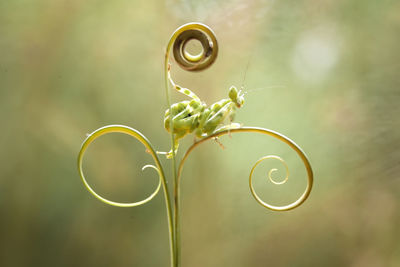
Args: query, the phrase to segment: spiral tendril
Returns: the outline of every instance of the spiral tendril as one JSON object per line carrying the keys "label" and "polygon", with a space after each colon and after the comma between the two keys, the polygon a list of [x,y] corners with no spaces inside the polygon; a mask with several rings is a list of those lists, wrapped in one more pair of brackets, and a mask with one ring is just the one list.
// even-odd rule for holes
{"label": "spiral tendril", "polygon": [[[171,38],[173,42],[173,48],[172,48],[175,61],[184,69],[190,71],[199,71],[204,69],[210,66],[215,60],[218,54],[218,45],[216,37],[213,31],[207,26],[201,23],[189,23],[184,25],[177,29]],[[191,40],[195,40],[199,41],[202,47],[201,51],[198,55],[193,55],[187,50],[187,45]]]}
{"label": "spiral tendril", "polygon": [[278,170],[279,169],[273,168],[268,171],[268,177],[270,181],[274,184],[279,185],[286,183],[289,177],[289,172],[288,167],[285,161],[281,158],[277,156],[273,155],[268,155],[270,156],[265,156],[259,159],[253,166],[250,173],[249,180],[249,186],[252,194],[255,199],[262,205],[268,207],[266,208],[271,208],[272,206],[268,204],[267,204],[263,201],[261,199],[257,194],[255,191],[252,181],[253,174],[257,166],[263,161],[269,159],[276,159],[280,161],[284,165],[286,170],[286,174],[285,178],[281,181],[277,181],[272,178],[272,173]]}
{"label": "spiral tendril", "polygon": [[276,211],[285,211],[293,209],[301,205],[308,197],[311,191],[313,183],[313,174],[311,166],[307,157],[299,146],[287,137],[277,132],[267,129],[255,127],[242,127],[240,128],[230,129],[221,131],[206,137],[193,144],[186,152],[180,163],[178,170],[178,183],[180,183],[180,179],[184,163],[194,148],[206,141],[223,135],[244,132],[259,133],[268,135],[278,139],[291,147],[298,155],[301,159],[307,171],[307,185],[304,192],[296,201],[284,206],[277,206],[266,203],[257,195],[252,184],[252,177],[256,166],[263,161],[267,159],[276,159],[282,162],[286,169],[286,175],[282,182],[277,181],[272,178],[272,173],[278,169],[273,168],[268,173],[268,178],[275,184],[284,184],[288,180],[289,174],[288,167],[284,160],[277,156],[269,155],[271,156],[265,156],[259,159],[252,168],[250,173],[249,180],[250,191],[257,202],[266,208]]}
{"label": "spiral tendril", "polygon": [[[78,156],[78,168],[81,179],[88,191],[94,196],[101,201],[109,205],[120,207],[133,207],[145,204],[155,197],[159,191],[162,183],[163,175],[161,168],[153,165],[147,165],[143,166],[142,171],[148,168],[152,168],[156,170],[159,176],[159,182],[155,190],[146,198],[140,201],[128,203],[123,203],[109,200],[103,197],[94,191],[94,189],[90,186],[85,177],[82,166],[84,154],[86,150],[92,142],[101,136],[105,134],[111,133],[118,132],[130,135],[144,144],[147,150],[151,155],[154,150],[152,149],[150,144],[144,136],[139,132],[134,129],[130,128],[126,126],[118,125],[110,125],[98,129],[92,133],[88,135],[82,144],[82,146]],[[156,161],[156,165],[160,166],[158,162],[158,165]],[[157,155],[152,155],[153,157]]]}
{"label": "spiral tendril", "polygon": [[265,156],[259,159],[255,164],[252,169],[251,173],[253,173],[254,170],[257,165],[263,161],[269,159],[276,159],[278,160],[285,166],[286,174],[285,178],[281,181],[277,181],[273,178],[272,177],[272,173],[278,171],[278,169],[277,168],[273,168],[269,170],[268,175],[269,180],[274,184],[279,185],[286,183],[289,177],[289,172],[288,167],[285,161],[281,158],[277,156],[273,155],[268,155],[270,156]]}

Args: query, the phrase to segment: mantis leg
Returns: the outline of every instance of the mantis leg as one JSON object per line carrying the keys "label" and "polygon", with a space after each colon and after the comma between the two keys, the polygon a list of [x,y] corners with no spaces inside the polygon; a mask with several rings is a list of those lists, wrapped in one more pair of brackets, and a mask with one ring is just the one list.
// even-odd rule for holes
{"label": "mantis leg", "polygon": [[232,113],[233,109],[232,108],[233,103],[231,102],[227,102],[229,103],[226,103],[219,109],[214,113],[212,113],[210,118],[205,122],[207,123],[205,124],[218,122],[218,124],[222,123],[225,118]]}
{"label": "mantis leg", "polygon": [[168,159],[171,159],[173,156],[174,154],[175,156],[178,150],[179,144],[179,139],[180,139],[186,135],[186,132],[181,132],[183,133],[176,134],[175,137],[174,145],[175,149],[173,152],[172,149],[168,152],[158,151],[156,151],[157,154],[161,154],[166,155],[167,160]]}
{"label": "mantis leg", "polygon": [[222,149],[224,150],[225,148],[221,141],[220,141],[218,137],[215,137],[213,138],[214,140],[221,148]]}
{"label": "mantis leg", "polygon": [[211,112],[207,118],[205,123],[203,127],[203,134],[208,135],[213,134],[218,126],[222,124],[226,117],[233,112],[234,112],[233,107],[233,103],[231,102],[227,102],[218,109],[215,111],[211,111]]}
{"label": "mantis leg", "polygon": [[187,105],[184,110],[183,110],[173,117],[173,120],[174,124],[178,122],[183,119],[188,117],[190,113],[193,113],[194,109],[189,105]]}
{"label": "mantis leg", "polygon": [[170,70],[170,66],[168,66],[168,78],[173,87],[179,92],[193,99],[199,100],[200,102],[200,98],[194,93],[190,90],[186,88],[184,88],[174,83],[174,82],[171,77]]}
{"label": "mantis leg", "polygon": [[224,125],[216,129],[216,132],[227,130],[240,128],[242,125],[239,123],[231,123],[228,125]]}

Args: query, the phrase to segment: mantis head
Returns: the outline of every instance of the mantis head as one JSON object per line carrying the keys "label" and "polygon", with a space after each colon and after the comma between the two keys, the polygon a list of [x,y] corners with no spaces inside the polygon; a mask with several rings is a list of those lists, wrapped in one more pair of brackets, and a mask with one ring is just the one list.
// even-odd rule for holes
{"label": "mantis head", "polygon": [[235,86],[231,86],[231,88],[229,90],[229,97],[235,104],[239,109],[244,103],[244,94],[240,92],[242,91],[240,89],[239,92]]}

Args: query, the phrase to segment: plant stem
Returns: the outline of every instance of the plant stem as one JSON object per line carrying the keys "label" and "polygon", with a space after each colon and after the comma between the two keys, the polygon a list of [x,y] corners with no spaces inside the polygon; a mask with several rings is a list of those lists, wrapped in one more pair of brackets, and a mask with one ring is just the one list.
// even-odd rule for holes
{"label": "plant stem", "polygon": [[[174,216],[173,220],[172,229],[170,227],[170,237],[172,240],[172,245],[170,249],[171,255],[171,267],[179,267],[179,256],[178,252],[180,247],[179,242],[177,238],[177,226],[176,228],[178,212],[177,205],[177,190],[179,186],[177,182],[176,160],[175,153],[175,138],[173,132],[171,131],[171,139],[172,161],[172,168],[174,195]],[[168,65],[169,53],[172,42],[170,40],[165,56],[164,68],[165,72],[165,84],[167,103],[168,107],[171,108],[171,101],[169,92],[168,75]],[[173,120],[170,120],[170,129],[173,129]]]}
{"label": "plant stem", "polygon": [[[201,57],[196,56],[186,57],[186,60],[194,64],[194,66],[187,66],[185,62],[184,66],[175,59],[184,69],[192,71],[205,69],[206,68],[213,63],[218,53],[218,48],[215,34],[206,25],[199,23],[188,23],[178,28],[172,35],[169,41],[166,49],[164,65],[165,75],[165,86],[167,102],[168,107],[172,110],[171,101],[171,97],[169,91],[169,81],[168,77],[169,73],[169,58],[171,49],[180,34],[186,31],[192,31],[195,29],[203,33],[199,36],[193,37],[193,33],[191,33],[192,37],[186,36],[186,40],[189,40],[193,38],[197,39],[201,37],[207,45],[207,51],[204,50]],[[172,238],[174,238],[173,243],[174,245],[171,252],[175,258],[171,261],[172,267],[179,267],[181,264],[181,254],[180,229],[180,190],[179,177],[177,174],[177,168],[175,150],[175,140],[173,123],[173,119],[170,119],[170,128],[172,159],[172,171],[174,192],[174,201],[173,203],[174,207],[173,230]],[[208,44],[211,40],[212,45]],[[206,36],[209,36],[210,41]],[[181,44],[182,40],[179,41]],[[204,49],[204,42],[203,47]]]}
{"label": "plant stem", "polygon": [[[181,256],[180,227],[180,190],[179,181],[177,176],[174,177],[176,177],[175,183],[174,200],[175,200],[174,205],[174,212],[175,216],[174,220],[175,224],[175,235],[176,255],[176,266],[179,267],[181,264],[181,260],[180,262]],[[176,169],[175,171],[175,175],[176,175]]]}

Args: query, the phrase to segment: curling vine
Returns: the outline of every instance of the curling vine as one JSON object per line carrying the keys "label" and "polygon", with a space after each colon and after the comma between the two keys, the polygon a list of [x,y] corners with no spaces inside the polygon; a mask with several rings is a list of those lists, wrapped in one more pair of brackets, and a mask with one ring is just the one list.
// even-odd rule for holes
{"label": "curling vine", "polygon": [[[283,184],[289,179],[289,168],[282,158],[272,155],[262,157],[252,166],[249,177],[249,184],[251,193],[257,202],[266,208],[276,211],[284,211],[294,209],[303,203],[308,197],[311,191],[313,183],[313,174],[311,166],[307,157],[300,147],[293,141],[281,134],[271,130],[255,127],[242,127],[239,123],[232,123],[237,109],[244,105],[244,93],[233,86],[228,90],[228,97],[208,106],[193,92],[176,84],[171,77],[171,50],[176,63],[182,68],[188,71],[200,71],[209,67],[215,60],[218,54],[218,44],[214,32],[206,25],[199,23],[188,23],[178,28],[172,35],[168,43],[165,55],[164,67],[165,73],[165,89],[168,108],[164,117],[164,125],[167,131],[170,132],[171,148],[170,152],[160,152],[155,150],[148,139],[137,130],[123,125],[109,125],[96,130],[85,138],[78,156],[78,170],[83,183],[89,192],[99,200],[109,205],[120,207],[135,207],[146,203],[153,199],[162,187],[164,192],[168,223],[169,233],[171,267],[180,267],[180,252],[181,248],[180,241],[180,188],[181,176],[184,164],[192,151],[201,144],[211,139],[218,141],[218,137],[228,134],[245,133],[256,133],[271,136],[285,143],[296,152],[302,161],[307,172],[307,186],[302,195],[293,203],[283,206],[277,206],[269,204],[261,199],[257,194],[252,183],[252,179],[255,168],[264,160],[273,159],[280,161],[286,169],[286,177],[281,181],[276,181],[271,175],[277,169],[271,169],[267,175],[273,184]],[[124,203],[108,200],[95,192],[86,180],[82,167],[85,151],[94,140],[105,134],[120,133],[129,135],[141,142],[153,159],[155,165],[145,165],[142,169],[152,168],[157,172],[159,179],[158,186],[147,198],[141,201],[129,203]],[[170,195],[165,173],[158,157],[159,154],[165,154],[167,158],[171,159],[173,182],[173,199]],[[179,145],[179,140],[187,135],[193,133],[197,139],[187,150],[178,166],[176,160],[176,155]],[[192,40],[198,40],[203,48],[199,54],[193,55],[187,50],[187,44]],[[187,96],[191,99],[172,104],[170,87]],[[228,119],[231,123],[225,124]]]}

